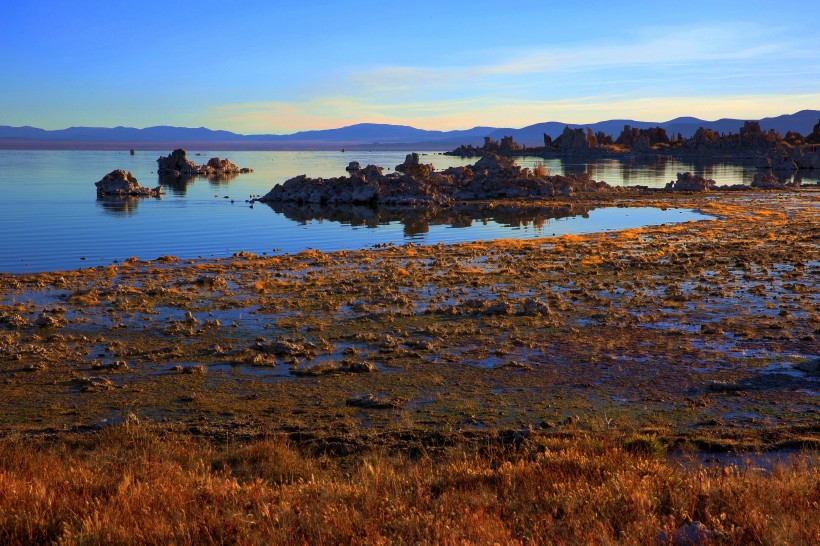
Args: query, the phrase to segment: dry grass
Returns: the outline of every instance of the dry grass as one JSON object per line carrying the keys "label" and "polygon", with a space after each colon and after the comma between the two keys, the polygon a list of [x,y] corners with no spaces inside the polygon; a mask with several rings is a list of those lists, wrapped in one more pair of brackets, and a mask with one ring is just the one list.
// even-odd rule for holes
{"label": "dry grass", "polygon": [[65,437],[52,443],[4,440],[0,446],[0,541],[4,543],[254,543],[287,544],[311,543],[576,544],[656,544],[660,530],[672,531],[694,519],[726,534],[725,544],[812,544],[820,540],[820,476],[816,456],[803,455],[766,473],[732,467],[721,469],[685,468],[647,450],[623,449],[624,440],[543,439],[512,450],[457,451],[410,460],[400,455],[372,454],[354,458],[309,457],[279,439],[263,440],[244,445],[220,445],[142,425],[111,427],[90,435]]}
{"label": "dry grass", "polygon": [[546,168],[542,162],[535,162],[533,169],[533,175],[537,177],[544,177],[550,175],[550,169]]}

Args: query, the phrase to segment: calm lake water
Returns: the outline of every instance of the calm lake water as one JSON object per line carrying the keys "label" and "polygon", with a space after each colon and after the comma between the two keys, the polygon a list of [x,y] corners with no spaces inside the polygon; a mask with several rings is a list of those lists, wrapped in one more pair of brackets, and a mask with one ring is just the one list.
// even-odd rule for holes
{"label": "calm lake water", "polygon": [[[126,151],[34,151],[0,150],[0,272],[48,271],[105,265],[134,256],[144,260],[172,254],[181,258],[222,257],[244,250],[264,255],[308,249],[332,250],[364,248],[383,243],[409,243],[430,244],[506,238],[528,238],[602,231],[706,218],[690,211],[650,209],[536,209],[522,214],[499,209],[490,213],[460,210],[448,214],[404,216],[367,209],[274,208],[258,203],[252,208],[245,201],[253,195],[264,195],[273,185],[299,174],[324,177],[341,176],[350,160],[392,168],[403,162],[406,152],[250,152],[188,151],[189,158],[202,165],[212,156],[227,157],[241,167],[252,167],[256,172],[218,181],[202,177],[168,185],[163,199],[97,200],[94,182],[118,167],[132,172],[143,186],[157,186],[156,159],[171,150],[139,151],[133,157]],[[663,186],[681,171],[692,171],[715,179],[719,184],[750,183],[756,169],[734,165],[699,166],[668,161],[649,165],[627,164],[611,160],[580,164],[548,159],[544,164],[554,174],[589,172],[592,178],[616,185]],[[441,170],[450,166],[473,164],[475,160],[427,153],[421,159]],[[518,164],[532,167],[538,158],[523,158]]]}

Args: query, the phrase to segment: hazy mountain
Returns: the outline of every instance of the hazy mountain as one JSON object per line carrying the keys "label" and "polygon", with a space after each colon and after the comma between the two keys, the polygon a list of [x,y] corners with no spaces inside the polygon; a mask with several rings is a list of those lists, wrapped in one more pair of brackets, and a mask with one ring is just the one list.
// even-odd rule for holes
{"label": "hazy mountain", "polygon": [[[27,126],[21,127],[0,126],[0,147],[35,148],[43,147],[56,148],[109,147],[166,148],[195,144],[202,147],[212,143],[214,148],[239,149],[330,149],[343,147],[356,148],[451,149],[463,144],[481,144],[486,135],[497,140],[505,136],[512,136],[516,142],[530,146],[542,145],[544,133],[554,138],[560,135],[566,125],[572,128],[588,127],[595,132],[601,131],[616,138],[625,125],[640,128],[663,127],[670,135],[680,133],[686,137],[690,136],[701,126],[721,133],[738,132],[744,121],[739,119],[722,119],[711,121],[690,117],[680,117],[664,122],[648,122],[620,119],[587,124],[567,124],[555,121],[540,123],[518,129],[483,127],[454,131],[429,131],[401,125],[363,123],[335,129],[306,131],[285,135],[262,134],[246,135],[220,130],[159,126],[140,129],[125,127],[104,128],[94,127],[75,127],[50,131]],[[758,120],[764,130],[773,129],[783,135],[790,130],[805,134],[810,133],[820,117],[820,110],[805,110],[792,114]]]}
{"label": "hazy mountain", "polygon": [[[680,117],[664,122],[646,122],[624,119],[610,120],[589,124],[566,124],[558,122],[545,122],[518,129],[495,130],[490,136],[496,139],[509,135],[517,142],[528,145],[542,145],[544,133],[554,138],[561,134],[565,126],[575,129],[589,127],[594,133],[600,131],[617,138],[625,125],[642,129],[659,126],[665,129],[669,135],[680,133],[685,137],[691,137],[701,126],[721,133],[738,132],[746,120],[725,118],[713,121],[709,121],[691,117]],[[794,114],[760,119],[759,121],[763,130],[773,129],[783,135],[789,130],[808,135],[820,118],[820,110],[804,110]]]}

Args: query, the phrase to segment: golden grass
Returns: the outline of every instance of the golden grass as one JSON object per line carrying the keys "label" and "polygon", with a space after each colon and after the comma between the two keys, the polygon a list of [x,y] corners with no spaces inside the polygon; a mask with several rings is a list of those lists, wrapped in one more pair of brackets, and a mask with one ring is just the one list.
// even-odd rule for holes
{"label": "golden grass", "polygon": [[427,543],[458,544],[655,544],[661,530],[672,531],[694,519],[727,535],[723,544],[813,544],[820,538],[820,476],[816,456],[801,455],[767,473],[730,467],[721,469],[690,468],[668,461],[651,450],[629,450],[624,439],[543,439],[519,449],[454,450],[446,454],[416,458],[380,453],[344,458],[310,457],[277,438],[244,444],[218,444],[134,424],[107,428],[91,435],[67,437],[50,443],[4,439],[0,445],[0,542],[6,544],[57,542],[67,544],[92,543],[165,543],[194,544],[219,542],[281,544],[322,543],[412,544]]}

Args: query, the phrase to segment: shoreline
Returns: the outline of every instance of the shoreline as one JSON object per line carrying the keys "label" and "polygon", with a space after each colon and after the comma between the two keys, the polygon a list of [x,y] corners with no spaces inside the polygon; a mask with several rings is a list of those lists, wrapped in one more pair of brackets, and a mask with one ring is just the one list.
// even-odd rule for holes
{"label": "shoreline", "polygon": [[[817,228],[818,191],[790,191],[606,197],[606,205],[688,207],[718,217],[711,221],[532,240],[506,240],[425,247],[412,245],[329,253],[311,251],[262,258],[244,252],[232,258],[201,261],[167,258],[73,271],[32,274],[0,274],[3,408],[0,431],[26,434],[92,427],[134,412],[151,421],[169,420],[190,430],[247,432],[282,431],[349,437],[355,447],[357,432],[402,431],[428,431],[537,430],[556,434],[568,429],[596,430],[605,421],[636,430],[650,430],[670,445],[691,444],[722,449],[767,449],[820,444],[817,415],[798,409],[812,406],[815,375],[798,370],[811,364],[818,334],[817,289],[808,279],[817,271],[820,251],[810,236]],[[344,362],[373,364],[374,373],[348,373]],[[768,296],[765,287],[774,283],[778,293]]]}

